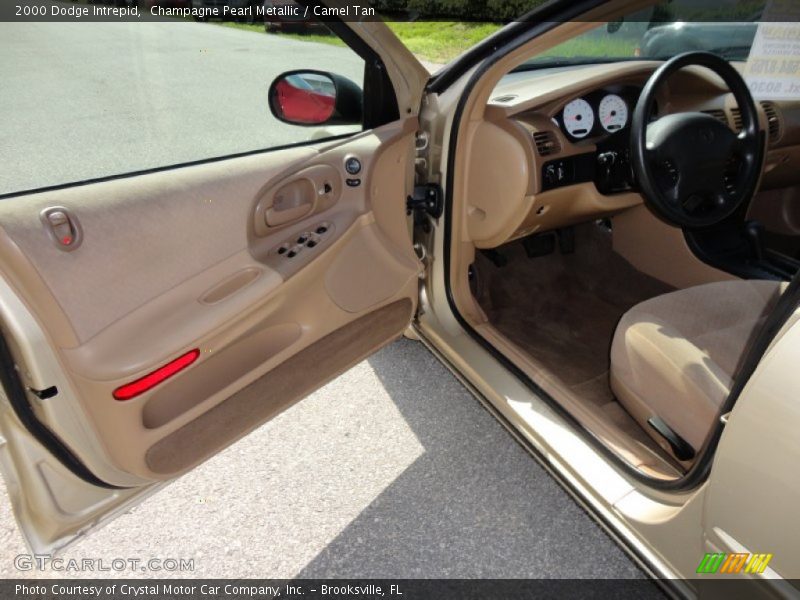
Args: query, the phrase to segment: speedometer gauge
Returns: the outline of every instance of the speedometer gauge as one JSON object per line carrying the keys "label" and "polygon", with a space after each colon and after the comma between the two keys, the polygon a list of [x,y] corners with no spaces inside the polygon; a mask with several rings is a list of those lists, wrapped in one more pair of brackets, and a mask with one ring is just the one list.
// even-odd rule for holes
{"label": "speedometer gauge", "polygon": [[601,101],[598,108],[599,117],[602,127],[608,132],[613,132],[624,128],[627,123],[628,117],[628,108],[625,100],[618,95],[614,94],[607,94]]}
{"label": "speedometer gauge", "polygon": [[568,103],[563,110],[563,120],[566,131],[574,138],[582,138],[588,135],[594,127],[594,112],[590,104],[582,98],[578,98]]}

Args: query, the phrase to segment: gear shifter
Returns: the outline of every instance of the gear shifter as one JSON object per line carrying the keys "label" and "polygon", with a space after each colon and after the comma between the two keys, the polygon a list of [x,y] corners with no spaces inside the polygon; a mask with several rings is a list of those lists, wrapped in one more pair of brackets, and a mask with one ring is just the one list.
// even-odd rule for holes
{"label": "gear shifter", "polygon": [[758,262],[762,262],[764,259],[764,243],[763,238],[764,228],[763,224],[758,221],[751,221],[745,221],[744,229],[745,235],[751,248],[752,254]]}

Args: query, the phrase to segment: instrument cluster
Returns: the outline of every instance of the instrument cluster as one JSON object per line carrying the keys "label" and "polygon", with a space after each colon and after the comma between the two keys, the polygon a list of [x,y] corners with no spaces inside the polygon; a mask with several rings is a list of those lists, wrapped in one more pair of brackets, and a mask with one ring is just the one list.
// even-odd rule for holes
{"label": "instrument cluster", "polygon": [[554,120],[568,138],[574,141],[605,135],[609,135],[623,130],[629,126],[632,111],[640,90],[637,88],[622,87],[618,88],[600,90],[571,100],[561,109]]}

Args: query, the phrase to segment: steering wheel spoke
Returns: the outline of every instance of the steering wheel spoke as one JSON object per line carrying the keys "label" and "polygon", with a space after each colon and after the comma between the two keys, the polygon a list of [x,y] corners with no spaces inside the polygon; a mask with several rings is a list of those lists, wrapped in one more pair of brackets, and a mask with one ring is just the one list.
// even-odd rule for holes
{"label": "steering wheel spoke", "polygon": [[707,204],[707,198],[699,194],[690,194],[682,200],[681,204],[684,210],[689,214],[696,214],[700,208]]}
{"label": "steering wheel spoke", "polygon": [[731,144],[731,152],[739,154],[744,152],[749,149],[749,140],[746,131],[742,131],[735,135]]}

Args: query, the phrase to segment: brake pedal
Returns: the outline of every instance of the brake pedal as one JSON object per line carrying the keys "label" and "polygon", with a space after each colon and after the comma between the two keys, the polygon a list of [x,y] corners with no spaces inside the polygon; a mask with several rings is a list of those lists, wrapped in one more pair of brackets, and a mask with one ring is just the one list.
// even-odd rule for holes
{"label": "brake pedal", "polygon": [[562,254],[570,254],[575,252],[575,232],[574,227],[568,227],[557,230],[559,242],[559,249]]}
{"label": "brake pedal", "polygon": [[555,235],[551,232],[527,237],[522,240],[523,246],[529,259],[548,255],[554,252],[555,246]]}
{"label": "brake pedal", "polygon": [[507,257],[502,253],[495,249],[481,249],[480,252],[488,259],[493,263],[495,267],[501,268],[506,266],[509,261]]}

